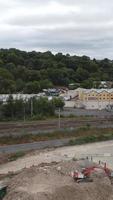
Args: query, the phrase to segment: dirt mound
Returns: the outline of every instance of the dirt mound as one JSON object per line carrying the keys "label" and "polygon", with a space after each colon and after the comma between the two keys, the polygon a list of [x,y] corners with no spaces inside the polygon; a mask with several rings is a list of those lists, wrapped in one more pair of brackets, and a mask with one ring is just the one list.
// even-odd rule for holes
{"label": "dirt mound", "polygon": [[7,154],[4,155],[4,153],[0,153],[0,165],[9,161],[8,160],[9,155]]}
{"label": "dirt mound", "polygon": [[4,200],[54,200],[88,200],[112,200],[113,198],[113,191],[111,183],[108,177],[103,173],[103,177],[101,173],[101,177],[96,174],[97,175],[93,177],[93,182],[89,183],[76,183],[69,175],[70,172],[76,169],[80,169],[87,166],[91,165],[91,163],[84,161],[77,162],[73,161],[66,161],[58,164],[46,165],[47,164],[37,167],[32,167],[29,169],[24,169],[21,173],[17,175],[12,179],[10,184],[8,188],[8,192]]}

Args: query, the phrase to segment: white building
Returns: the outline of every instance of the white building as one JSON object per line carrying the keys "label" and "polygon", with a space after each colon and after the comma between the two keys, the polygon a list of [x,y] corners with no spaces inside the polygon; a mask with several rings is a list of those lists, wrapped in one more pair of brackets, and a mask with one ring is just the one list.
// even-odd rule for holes
{"label": "white building", "polygon": [[[12,94],[11,95],[15,101],[17,98],[17,100],[21,99],[26,100],[28,100],[34,97],[39,98],[40,96],[44,96],[46,94],[42,93],[38,93],[40,94]],[[1,102],[6,103],[10,95],[10,94],[0,94],[0,101],[3,101]]]}

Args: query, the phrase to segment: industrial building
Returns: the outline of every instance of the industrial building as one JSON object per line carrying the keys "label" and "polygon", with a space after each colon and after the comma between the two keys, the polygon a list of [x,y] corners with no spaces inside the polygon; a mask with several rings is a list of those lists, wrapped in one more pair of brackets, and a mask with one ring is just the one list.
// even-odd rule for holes
{"label": "industrial building", "polygon": [[[79,88],[73,91],[74,94],[74,97],[68,101],[65,101],[65,107],[74,107],[88,109],[96,109],[100,110],[104,109],[108,109],[110,110],[113,106],[113,89],[87,89]],[[66,95],[67,97],[67,94]]]}
{"label": "industrial building", "polygon": [[101,110],[103,109],[107,109],[108,107],[113,105],[113,89],[79,89],[78,92],[79,98],[78,96],[79,101],[83,104],[86,109],[97,109]]}

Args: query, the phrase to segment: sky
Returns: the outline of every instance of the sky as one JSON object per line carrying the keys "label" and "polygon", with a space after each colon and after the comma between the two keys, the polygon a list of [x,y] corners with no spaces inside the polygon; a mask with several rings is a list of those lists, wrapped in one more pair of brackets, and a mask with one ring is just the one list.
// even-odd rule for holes
{"label": "sky", "polygon": [[29,51],[51,51],[54,53],[61,52],[65,54],[68,53],[72,55],[85,55],[89,56],[93,58],[108,58],[113,59],[113,0],[0,0],[0,48],[16,48]]}

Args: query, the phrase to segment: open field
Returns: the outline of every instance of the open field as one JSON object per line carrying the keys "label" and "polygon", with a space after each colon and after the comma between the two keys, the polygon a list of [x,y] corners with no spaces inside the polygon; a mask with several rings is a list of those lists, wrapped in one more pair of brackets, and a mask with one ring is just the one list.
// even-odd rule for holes
{"label": "open field", "polygon": [[[57,119],[50,119],[52,120],[34,121],[30,122],[28,121],[24,123],[25,122],[0,122],[0,137],[14,135],[12,136],[27,134],[35,134],[48,132],[52,131],[52,132],[59,129],[59,120]],[[113,118],[111,117],[102,118],[100,117],[73,117],[71,118],[61,118],[60,123],[60,129],[72,128],[76,128],[75,129],[82,127],[80,126],[84,126],[88,125],[94,127],[98,127],[102,128],[113,127]]]}
{"label": "open field", "polygon": [[[48,141],[48,144],[53,142],[50,141],[54,140],[59,140],[66,139],[67,137],[68,141],[70,139],[76,138],[74,139],[82,141],[82,142],[77,143],[80,144],[84,141],[84,143],[90,142],[94,142],[99,141],[112,139],[113,137],[113,128],[93,128],[88,125],[77,129],[78,130],[74,129],[70,130],[66,129],[61,131],[60,130],[52,132],[35,134],[25,134],[18,136],[19,135],[11,136],[4,136],[0,138],[0,146],[1,144],[0,150],[1,148],[1,147],[6,145],[20,144],[24,144],[36,142],[41,142]],[[37,149],[38,147],[38,143],[37,144]],[[89,142],[88,140],[89,138]],[[75,144],[77,144],[76,142]]]}

